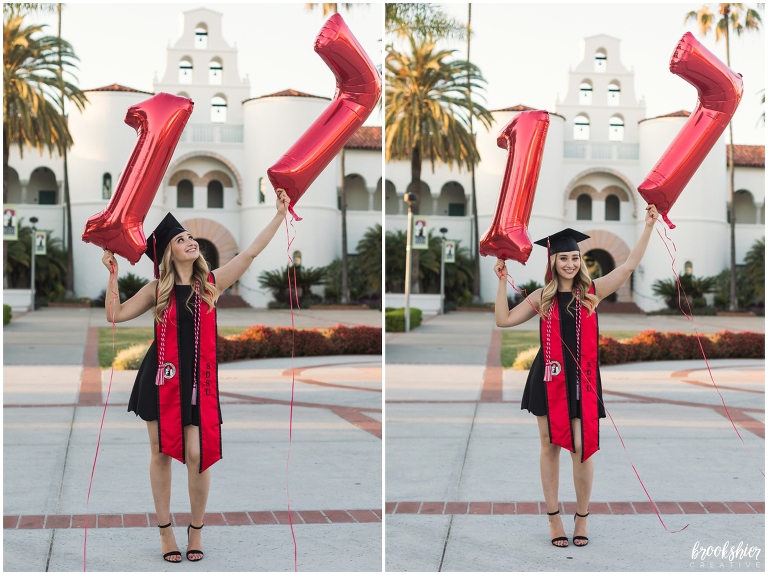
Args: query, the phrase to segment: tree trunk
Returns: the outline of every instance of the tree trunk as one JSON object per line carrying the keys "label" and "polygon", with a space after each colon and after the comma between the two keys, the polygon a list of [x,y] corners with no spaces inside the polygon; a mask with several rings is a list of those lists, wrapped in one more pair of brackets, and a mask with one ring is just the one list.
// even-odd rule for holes
{"label": "tree trunk", "polygon": [[[8,188],[9,166],[9,144],[5,136],[3,139],[3,202],[4,204],[8,203],[8,196],[9,192]],[[3,240],[3,285],[4,289],[8,289],[8,279],[6,266],[8,251],[8,242]],[[7,134],[7,130],[4,130],[4,134]]]}
{"label": "tree trunk", "polygon": [[[470,165],[471,174],[471,204],[473,227],[470,250],[470,254],[473,259],[473,285],[472,289],[473,299],[477,304],[481,300],[480,282],[479,236],[475,178],[475,163],[473,158]],[[476,144],[476,140],[473,129],[473,118],[471,102],[470,75],[469,70],[467,72],[467,96],[470,104],[469,111],[469,124],[470,132]],[[471,3],[468,3],[467,42],[467,61],[470,62],[471,35]]]}
{"label": "tree trunk", "polygon": [[[74,298],[74,270],[72,236],[72,227],[71,204],[68,177],[68,170],[67,149],[65,144],[63,151],[63,180],[65,211],[65,247],[67,254],[66,274],[65,289],[67,298]],[[63,65],[60,53],[59,54],[59,76],[61,91],[61,99],[62,113],[68,125],[68,119],[65,107],[65,93],[63,83]],[[62,4],[57,4],[58,20],[58,38],[61,39],[62,16]]]}
{"label": "tree trunk", "polygon": [[[730,205],[729,209],[730,221],[730,289],[729,310],[734,311],[738,308],[736,273],[735,224],[736,224],[734,198],[734,165],[733,158],[734,150],[733,129],[732,122],[729,122],[729,129],[730,145],[728,151],[729,187],[729,199]],[[726,4],[724,8],[724,16],[726,19],[725,34],[726,48],[726,58],[728,67],[731,67],[730,58],[729,31],[730,25],[728,21],[729,13],[729,8]]]}
{"label": "tree trunk", "polygon": [[[418,216],[421,196],[421,182],[420,178],[422,161],[420,151],[420,147],[417,143],[412,149],[411,164],[412,179],[405,193],[413,192],[417,197],[416,202],[412,203],[410,209],[414,215]],[[416,294],[420,293],[419,270],[420,250],[414,250],[412,245],[411,248],[411,293]]]}
{"label": "tree trunk", "polygon": [[341,183],[340,192],[341,214],[342,255],[341,260],[341,304],[348,304],[350,300],[349,282],[347,238],[347,226],[346,215],[347,207],[345,185],[345,153],[342,148],[340,157],[341,161]]}

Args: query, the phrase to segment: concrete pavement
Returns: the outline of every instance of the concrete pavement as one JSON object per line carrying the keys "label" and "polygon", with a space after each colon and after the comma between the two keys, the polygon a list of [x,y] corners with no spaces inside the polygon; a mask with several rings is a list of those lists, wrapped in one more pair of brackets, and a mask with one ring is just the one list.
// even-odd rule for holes
{"label": "concrete pavement", "polygon": [[[212,467],[212,484],[203,534],[204,561],[174,565],[162,560],[148,476],[149,452],[145,424],[125,409],[136,372],[114,372],[90,501],[87,555],[88,571],[292,571],[293,545],[287,521],[286,468],[291,371],[290,359],[270,359],[223,364],[220,368],[224,459]],[[83,529],[87,489],[111,371],[95,367],[95,328],[108,325],[101,309],[44,309],[17,317],[4,330],[4,521],[3,566],[6,571],[70,571],[83,569]],[[381,571],[381,356],[337,356],[295,359],[296,389],[289,479],[300,571]],[[171,509],[174,515],[174,531],[181,551],[185,551],[189,507],[184,466],[174,461]],[[381,325],[380,312],[300,311],[297,327],[324,327],[338,323]],[[221,310],[219,325],[290,325],[290,315],[284,311]],[[118,326],[152,325],[147,316]]]}
{"label": "concrete pavement", "polygon": [[[386,570],[396,571],[765,571],[764,463],[764,360],[711,360],[712,372],[744,443],[732,428],[702,360],[619,365],[601,368],[605,403],[626,445],[627,455],[609,419],[601,420],[601,449],[596,455],[589,530],[590,542],[585,548],[556,549],[550,543],[539,474],[539,441],[535,417],[519,408],[527,372],[499,368],[500,335],[490,313],[453,313],[431,319],[409,334],[386,335]],[[672,316],[604,316],[600,317],[601,329],[692,331],[691,323]],[[566,535],[572,536],[575,495],[568,455],[561,455],[560,498]],[[694,545],[720,546],[727,542],[760,548],[760,555],[732,560],[692,557]],[[744,330],[765,331],[763,318],[705,318],[696,318],[699,331]],[[686,529],[678,533],[668,533],[653,512],[628,458],[636,468],[670,531]],[[538,329],[536,319],[517,329]]]}

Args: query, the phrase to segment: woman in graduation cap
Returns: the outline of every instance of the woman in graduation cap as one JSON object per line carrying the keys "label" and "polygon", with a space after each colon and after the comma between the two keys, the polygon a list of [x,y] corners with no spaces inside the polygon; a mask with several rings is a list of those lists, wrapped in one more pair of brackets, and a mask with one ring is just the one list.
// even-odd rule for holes
{"label": "woman in graduation cap", "polygon": [[269,243],[282,223],[290,200],[284,190],[278,188],[277,213],[248,247],[223,266],[211,272],[193,237],[169,212],[147,240],[147,256],[154,262],[155,278],[122,305],[117,296],[118,264],[112,253],[105,249],[102,261],[110,271],[105,304],[108,320],[116,323],[131,320],[151,309],[155,320],[155,339],[140,366],[127,408],[147,422],[151,450],[150,481],[161,537],[163,557],[168,562],[179,562],[182,558],[170,525],[171,460],[176,459],[187,465],[192,521],[187,529],[188,536],[187,559],[195,562],[203,558],[201,532],[210,483],[210,466],[221,458],[221,416],[218,394],[216,343],[217,338],[215,304],[219,295],[237,281]]}
{"label": "woman in graduation cap", "polygon": [[552,544],[559,547],[568,546],[559,512],[558,488],[560,451],[563,447],[571,452],[577,504],[573,541],[577,547],[588,544],[586,518],[588,514],[594,470],[592,456],[599,448],[599,418],[605,417],[598,363],[598,327],[596,309],[599,302],[620,288],[639,264],[646,250],[658,214],[654,205],[646,207],[645,228],[625,262],[603,277],[592,280],[577,244],[590,236],[568,228],[534,243],[549,249],[544,287],[536,290],[512,310],[508,307],[506,285],[507,269],[503,260],[498,259],[494,267],[499,279],[495,308],[496,322],[499,327],[512,327],[523,323],[540,314],[540,335],[541,347],[531,367],[524,391],[521,407],[537,416],[541,445],[540,466],[543,490],[549,516]]}

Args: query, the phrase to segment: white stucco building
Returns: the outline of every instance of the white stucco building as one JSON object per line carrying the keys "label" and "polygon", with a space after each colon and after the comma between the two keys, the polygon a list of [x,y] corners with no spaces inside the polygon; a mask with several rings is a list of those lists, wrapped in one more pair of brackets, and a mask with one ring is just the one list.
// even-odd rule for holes
{"label": "white stucco building", "polygon": [[[582,252],[595,259],[605,273],[624,262],[643,229],[645,203],[636,190],[690,115],[683,111],[646,119],[644,101],[635,99],[634,73],[620,62],[620,40],[603,34],[584,38],[584,59],[569,73],[568,92],[550,115],[550,124],[528,232],[533,241],[568,226],[592,236],[582,244]],[[672,208],[669,217],[678,227],[668,233],[677,245],[677,265],[679,273],[690,262],[696,276],[716,275],[729,265],[729,239],[726,135],[722,136]],[[471,209],[471,178],[469,173],[437,165],[434,174],[426,161],[421,173],[420,214],[429,216],[429,229],[449,228],[447,236],[469,247],[472,230]],[[764,146],[736,146],[735,151],[736,252],[739,264],[755,240],[764,236],[765,183],[764,178]],[[516,106],[493,111],[495,122],[490,131],[479,128],[478,145],[482,160],[475,170],[480,238],[488,228],[494,213],[508,152],[496,146],[496,135],[507,122],[527,106]],[[632,302],[647,311],[664,307],[664,302],[652,295],[651,285],[658,279],[672,278],[671,261],[659,237],[654,235],[643,260],[631,279],[615,295],[618,302]],[[409,162],[388,162],[385,168],[385,218],[387,230],[406,229],[407,206],[402,199],[411,178]],[[536,245],[526,267],[513,262],[509,266],[510,274],[518,285],[532,279],[542,284],[547,250]],[[481,296],[484,301],[494,301],[497,285],[491,258],[481,260]]]}
{"label": "white stucco building", "polygon": [[[223,265],[251,241],[275,213],[275,195],[265,173],[323,111],[331,99],[288,90],[251,98],[259,89],[240,77],[237,66],[237,52],[221,35],[221,13],[202,8],[183,13],[183,34],[168,51],[165,75],[154,83],[155,93],[166,92],[192,98],[195,107],[145,221],[145,235],[149,234],[169,210],[200,241],[212,266]],[[103,250],[79,240],[87,219],[105,208],[136,142],[135,132],[123,122],[127,109],[153,95],[117,84],[86,91],[90,102],[84,111],[70,113],[70,128],[75,144],[68,154],[69,178],[72,212],[76,295],[95,297],[105,288],[107,276],[101,260]],[[304,221],[296,223],[296,238],[290,250],[301,252],[304,266],[322,267],[341,255],[341,216],[338,193],[341,181],[341,162],[337,156],[312,185],[294,208]],[[27,225],[31,216],[40,218],[36,228],[51,230],[54,237],[64,236],[63,161],[28,150],[21,159],[17,148],[11,148],[9,203],[18,205],[19,214]],[[352,253],[367,228],[381,222],[381,127],[362,127],[345,146],[344,177],[348,205],[347,220],[348,250]],[[279,232],[270,248],[259,257],[232,290],[254,307],[265,307],[272,296],[257,285],[260,272],[286,266],[285,234]],[[120,257],[120,276],[128,272],[152,278],[152,264],[146,257],[133,267]],[[329,76],[329,95],[335,85]]]}

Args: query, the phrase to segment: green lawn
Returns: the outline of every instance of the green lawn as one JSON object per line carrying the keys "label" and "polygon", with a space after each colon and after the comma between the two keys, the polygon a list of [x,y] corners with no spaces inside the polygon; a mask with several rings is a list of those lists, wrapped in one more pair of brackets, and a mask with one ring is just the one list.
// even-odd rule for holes
{"label": "green lawn", "polygon": [[[119,327],[115,330],[114,349],[113,353],[112,327],[99,328],[98,337],[99,364],[101,368],[110,368],[115,355],[121,350],[136,344],[143,343],[150,343],[154,338],[154,331],[152,327],[141,328]],[[219,327],[218,333],[224,336],[228,336],[241,333],[247,329],[247,327]]]}
{"label": "green lawn", "polygon": [[[503,330],[502,333],[501,356],[501,364],[503,368],[510,368],[513,364],[519,352],[523,351],[535,346],[539,346],[539,331],[532,331]],[[636,335],[639,331],[606,331],[601,334],[620,340],[630,338]]]}

